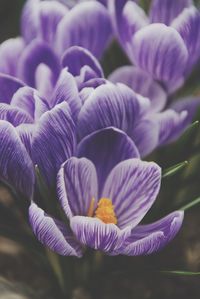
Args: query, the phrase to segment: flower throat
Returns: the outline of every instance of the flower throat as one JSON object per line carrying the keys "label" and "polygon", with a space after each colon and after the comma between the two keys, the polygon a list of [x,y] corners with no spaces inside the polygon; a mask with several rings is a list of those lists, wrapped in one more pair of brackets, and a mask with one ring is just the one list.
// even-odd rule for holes
{"label": "flower throat", "polygon": [[117,224],[117,219],[116,215],[114,211],[114,207],[111,200],[108,198],[102,198],[98,201],[97,208],[94,212],[94,206],[95,200],[96,199],[92,198],[88,211],[87,215],[90,217],[95,217],[107,224]]}

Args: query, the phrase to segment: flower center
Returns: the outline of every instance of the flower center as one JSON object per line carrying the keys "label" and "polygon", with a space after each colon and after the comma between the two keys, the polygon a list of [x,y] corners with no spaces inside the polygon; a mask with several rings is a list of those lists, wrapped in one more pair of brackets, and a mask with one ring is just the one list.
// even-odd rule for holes
{"label": "flower center", "polygon": [[99,219],[105,223],[108,224],[110,223],[117,224],[117,219],[116,215],[114,211],[114,207],[111,200],[108,198],[101,198],[98,203],[96,211],[94,213],[94,203],[95,201],[93,197],[88,211],[88,216],[91,217],[93,216]]}

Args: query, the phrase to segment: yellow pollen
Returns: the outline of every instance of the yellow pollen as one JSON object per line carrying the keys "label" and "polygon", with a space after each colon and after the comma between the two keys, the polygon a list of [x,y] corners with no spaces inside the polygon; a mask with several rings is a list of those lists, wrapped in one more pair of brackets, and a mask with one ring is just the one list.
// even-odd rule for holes
{"label": "yellow pollen", "polygon": [[96,209],[95,213],[95,217],[100,219],[101,220],[105,223],[108,224],[110,223],[117,224],[117,219],[114,211],[114,207],[111,200],[107,198],[101,198],[98,203],[97,209]]}

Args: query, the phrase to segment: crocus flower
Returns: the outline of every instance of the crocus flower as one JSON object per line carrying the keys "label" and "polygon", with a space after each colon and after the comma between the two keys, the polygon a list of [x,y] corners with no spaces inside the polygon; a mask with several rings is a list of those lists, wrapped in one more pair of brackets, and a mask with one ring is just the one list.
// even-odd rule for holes
{"label": "crocus flower", "polygon": [[[166,99],[166,95],[158,85],[152,83],[148,86],[147,84],[142,84],[144,91],[148,91],[148,98],[138,94],[123,84],[113,84],[107,81],[107,84],[101,85],[94,89],[85,102],[80,111],[78,117],[78,133],[80,139],[97,130],[111,126],[115,127],[127,133],[132,139],[136,145],[142,157],[146,155],[159,146],[172,141],[178,138],[192,120],[196,110],[196,103],[200,101],[193,98],[192,105],[188,105],[188,101],[183,101],[184,105],[177,106],[176,110],[168,109],[161,111],[160,109],[163,103]],[[141,93],[145,96],[145,92]],[[149,80],[147,83],[151,83]]]}
{"label": "crocus flower", "polygon": [[39,89],[43,89],[44,95],[47,95],[46,90],[50,90],[50,95],[57,80],[62,67],[62,56],[64,60],[65,53],[72,45],[81,46],[89,50],[95,56],[100,58],[110,39],[111,33],[111,27],[109,15],[106,9],[102,4],[95,1],[80,3],[70,10],[64,5],[56,1],[27,0],[22,15],[21,25],[22,37],[14,39],[10,39],[1,44],[0,49],[0,72],[5,73],[18,78],[31,87]]}
{"label": "crocus flower", "polygon": [[173,91],[179,87],[184,81],[199,58],[200,54],[200,13],[192,4],[192,0],[182,0],[178,1],[170,0],[153,0],[150,7],[149,18],[145,13],[134,1],[121,0],[123,1],[109,0],[109,6],[114,28],[119,41],[129,57],[132,63],[148,73],[155,79],[161,81],[165,84],[169,91]]}
{"label": "crocus flower", "polygon": [[[99,150],[95,153],[91,151],[94,158],[92,162],[86,158],[77,158],[73,157],[65,162],[58,173],[57,186],[59,201],[67,219],[69,226],[63,222],[50,216],[34,203],[31,204],[29,211],[30,223],[35,234],[42,244],[48,247],[52,250],[62,255],[82,256],[86,246],[98,250],[102,251],[110,255],[146,255],[158,251],[174,238],[181,226],[183,218],[183,211],[176,211],[157,221],[148,225],[139,224],[154,202],[159,191],[161,174],[159,166],[152,162],[144,162],[137,158],[132,158],[116,164],[114,159],[122,153],[124,156],[124,143],[112,153],[104,152],[105,144],[103,146],[103,154],[101,146],[101,132],[94,137],[100,140],[98,144]],[[87,154],[90,149],[91,144],[87,143],[78,147],[81,154],[87,148]],[[108,171],[107,176],[104,176],[104,165]],[[129,153],[134,149],[129,148]],[[109,166],[103,163],[108,162]],[[109,130],[107,136],[110,137]],[[115,163],[110,163],[110,160]]]}
{"label": "crocus flower", "polygon": [[[112,73],[110,75],[108,79],[115,84],[117,83],[121,83],[125,84],[138,93],[150,100],[150,106],[147,112],[147,118],[153,119],[154,121],[158,121],[159,131],[158,144],[161,145],[171,142],[177,139],[191,123],[200,105],[200,98],[197,96],[192,96],[175,99],[171,98],[161,84],[155,80],[146,72],[137,67],[133,66],[124,66],[117,69]],[[154,129],[149,127],[149,130],[151,131]]]}

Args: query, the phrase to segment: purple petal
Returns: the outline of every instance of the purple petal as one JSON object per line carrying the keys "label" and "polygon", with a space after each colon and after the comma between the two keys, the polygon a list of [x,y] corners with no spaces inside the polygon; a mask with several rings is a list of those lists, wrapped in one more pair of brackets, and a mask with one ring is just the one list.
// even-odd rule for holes
{"label": "purple petal", "polygon": [[34,79],[35,77],[35,86],[37,90],[38,90],[40,95],[46,99],[50,99],[55,86],[55,79],[51,69],[45,64],[42,63],[38,65],[36,69]]}
{"label": "purple petal", "polygon": [[93,133],[82,140],[78,147],[78,156],[87,158],[93,162],[96,168],[98,178],[99,186],[99,192],[101,193],[106,178],[114,166],[120,162],[127,159],[132,158],[139,157],[138,151],[132,140],[123,132],[119,130],[112,128],[107,128]]}
{"label": "purple petal", "polygon": [[94,71],[97,77],[103,77],[103,71],[98,61],[88,50],[81,47],[75,46],[74,46],[65,51],[62,60],[62,65],[63,67],[67,67],[69,72],[74,76],[79,76],[82,68],[83,67],[87,65],[88,66]]}
{"label": "purple petal", "polygon": [[[167,82],[164,83],[164,86],[166,90],[166,92],[168,95],[168,96],[172,94],[173,94],[184,85],[185,81],[185,74],[182,75],[184,76],[182,76],[177,80],[171,80]],[[187,72],[187,67],[186,70]]]}
{"label": "purple petal", "polygon": [[111,0],[108,5],[113,25],[116,34],[122,46],[123,47],[124,47],[128,54],[131,49],[129,47],[129,43],[131,40],[136,31],[137,31],[148,24],[149,22],[147,17],[145,13],[142,8],[138,6],[135,2],[131,1],[124,1]]}
{"label": "purple petal", "polygon": [[[194,7],[192,6],[189,8],[184,9],[182,13],[176,18],[172,24],[172,25],[179,33],[183,39],[185,43],[188,50],[189,55],[188,60],[188,66],[191,70],[191,66],[199,59],[200,55],[200,14],[198,10]],[[187,72],[188,74],[188,69]]]}
{"label": "purple petal", "polygon": [[38,40],[34,40],[29,44],[23,52],[20,58],[19,63],[19,75],[24,81],[25,82],[32,87],[36,87],[36,72],[37,68],[40,64],[44,64],[46,65],[51,69],[53,77],[52,79],[55,84],[58,77],[60,69],[59,61],[52,50],[47,44],[43,42]]}
{"label": "purple petal", "polygon": [[186,98],[179,99],[170,106],[170,109],[172,109],[176,111],[177,113],[181,113],[183,111],[187,111],[187,116],[185,119],[185,124],[186,126],[192,123],[192,122],[194,118],[196,113],[197,113],[200,106],[200,97],[184,97]]}
{"label": "purple petal", "polygon": [[175,140],[183,133],[187,126],[188,125],[187,120],[187,111],[182,111],[179,113],[171,109],[168,109],[156,115],[155,117],[158,121],[159,125],[159,145],[163,145],[167,143],[171,142]]}
{"label": "purple petal", "polygon": [[0,102],[7,103],[9,104],[10,103],[13,96],[16,91],[20,88],[24,86],[24,84],[23,82],[19,80],[14,77],[5,74],[1,74],[0,72]]}
{"label": "purple petal", "polygon": [[34,203],[32,203],[29,208],[29,221],[34,233],[38,239],[43,245],[48,247],[53,251],[61,255],[67,256],[71,256],[82,257],[82,251],[80,246],[73,238],[72,232],[61,222],[56,220],[48,215],[44,213],[45,212]]}
{"label": "purple petal", "polygon": [[110,75],[108,79],[112,82],[115,83],[122,83],[128,86],[138,93],[145,97],[149,98],[151,102],[151,110],[154,111],[160,111],[165,107],[167,99],[167,96],[164,90],[161,86],[161,85],[151,78],[151,76],[145,72],[138,68],[133,66],[124,66],[117,69]]}
{"label": "purple petal", "polygon": [[159,191],[160,187],[161,175],[161,171],[160,167],[156,164],[152,162],[144,162],[138,159],[130,159],[120,163],[112,170],[107,179],[102,193],[102,197],[106,197],[111,199],[114,206],[117,219],[117,224],[120,228],[124,228],[130,225],[135,226],[139,223],[151,207],[155,200]]}
{"label": "purple petal", "polygon": [[21,109],[25,112],[29,114],[33,120],[38,120],[42,114],[48,110],[49,110],[49,108],[47,104],[39,95],[37,91],[32,88],[25,86],[27,87],[20,88],[14,95],[12,99],[11,104],[13,107],[17,107]]}
{"label": "purple petal", "polygon": [[100,250],[106,252],[112,251],[115,247],[120,235],[120,231],[118,227],[116,225],[112,224],[106,224],[104,223],[100,220],[96,218],[80,216],[76,216],[71,218],[70,224],[71,228],[77,239],[80,243],[96,250]]}
{"label": "purple petal", "polygon": [[24,42],[22,38],[13,38],[7,40],[0,45],[0,72],[8,74],[12,76],[15,76],[17,72],[17,63],[20,56],[24,48]]}
{"label": "purple petal", "polygon": [[31,41],[37,37],[49,43],[53,43],[55,36],[57,27],[59,23],[68,11],[67,7],[63,5],[57,1],[45,1],[43,2],[39,0],[30,0],[26,2],[23,10],[21,22],[21,27],[22,35],[27,43],[31,42]]}
{"label": "purple petal", "polygon": [[43,114],[38,123],[36,130],[34,131],[33,138],[32,153],[34,164],[38,165],[41,173],[46,180],[47,184],[55,188],[57,172],[60,168],[62,163],[72,156],[74,152],[76,144],[75,131],[75,126],[70,113],[70,110],[67,103],[63,102],[55,107],[51,110]]}
{"label": "purple petal", "polygon": [[165,23],[166,25],[170,25],[170,24],[173,20],[175,18],[182,12],[184,8],[189,6],[192,4],[192,0],[180,0],[176,1],[172,0],[153,0],[151,5],[150,12],[150,16],[151,22],[156,23]]}
{"label": "purple petal", "polygon": [[99,3],[94,1],[95,2],[87,2],[76,5],[63,19],[60,23],[58,27],[57,36],[57,47],[60,53],[62,53],[68,48],[75,45],[84,47],[92,52],[95,56],[99,58],[102,54],[109,40],[111,33],[111,28],[109,15],[105,7]]}
{"label": "purple petal", "polygon": [[38,34],[41,39],[50,44],[54,44],[55,38],[57,27],[60,22],[65,15],[68,14],[68,10],[66,6],[63,5],[57,1],[43,1],[45,2],[40,2],[39,7],[39,26],[38,31],[39,29],[39,34]]}
{"label": "purple petal", "polygon": [[5,120],[11,123],[13,126],[17,126],[23,123],[33,123],[34,121],[31,116],[20,108],[14,107],[13,107],[10,105],[4,103],[0,103],[0,118],[1,120]]}
{"label": "purple petal", "polygon": [[[81,78],[79,86],[80,91],[80,95],[82,93],[82,89],[87,88],[88,88],[88,91],[90,87],[91,89],[92,90],[93,90],[99,86],[107,83],[108,81],[106,79],[102,78],[94,78],[90,79],[87,81],[86,82],[85,78]],[[82,101],[85,102],[85,100]],[[84,67],[82,70],[83,71]],[[89,96],[89,93],[88,94]]]}
{"label": "purple petal", "polygon": [[142,69],[148,72],[153,78],[167,82],[173,80],[178,80],[182,75],[185,70],[188,57],[188,52],[183,40],[177,31],[174,28],[165,26],[164,24],[152,24],[140,30],[134,35],[132,43],[132,59],[134,63]]}
{"label": "purple petal", "polygon": [[78,113],[80,110],[82,104],[81,101],[75,79],[67,70],[68,69],[63,69],[55,86],[51,101],[51,107],[55,106],[55,105],[64,101],[67,102],[71,110],[73,117],[76,118]]}
{"label": "purple petal", "polygon": [[150,114],[141,119],[137,124],[134,129],[131,137],[138,149],[141,156],[143,157],[149,154],[155,149],[158,144],[159,138],[159,126],[158,122],[154,117],[152,114]]}
{"label": "purple petal", "polygon": [[159,220],[149,225],[140,225],[132,230],[132,236],[125,241],[129,243],[125,248],[118,250],[118,254],[123,254],[133,256],[143,255],[147,255],[151,254],[160,250],[168,244],[176,235],[180,229],[183,221],[184,212],[180,211],[176,211]]}
{"label": "purple petal", "polygon": [[77,215],[87,216],[92,199],[97,200],[98,189],[98,185],[96,171],[94,166],[92,162],[84,158],[79,159],[74,157],[72,157],[65,162],[62,166],[58,174],[57,181],[57,189],[60,202],[63,209],[68,217],[70,218]]}
{"label": "purple petal", "polygon": [[21,32],[24,39],[27,43],[31,42],[33,39],[37,37],[38,31],[38,25],[39,17],[38,12],[40,1],[41,0],[27,0],[25,4],[22,12],[21,21]]}
{"label": "purple petal", "polygon": [[97,130],[108,127],[112,126],[120,129],[124,131],[128,134],[132,133],[134,126],[139,117],[140,108],[138,99],[135,93],[125,85],[116,85],[108,83],[97,87],[91,95],[84,104],[79,114],[78,121],[79,136],[82,138],[87,135]]}
{"label": "purple petal", "polygon": [[29,124],[25,123],[27,124],[21,124],[15,128],[18,134],[20,137],[21,141],[24,145],[26,149],[30,156],[31,157],[32,144],[32,140],[33,132],[35,128],[35,125],[33,124]]}
{"label": "purple petal", "polygon": [[25,195],[29,200],[32,196],[34,187],[34,174],[33,165],[31,160],[14,127],[6,121],[0,121],[0,177],[6,181],[18,191]]}
{"label": "purple petal", "polygon": [[126,32],[124,29],[123,10],[127,1],[128,0],[123,0],[119,1],[115,0],[109,0],[108,2],[108,6],[109,12],[111,17],[112,25],[117,36],[121,43],[122,42],[126,40],[127,40],[127,25],[126,28]]}

